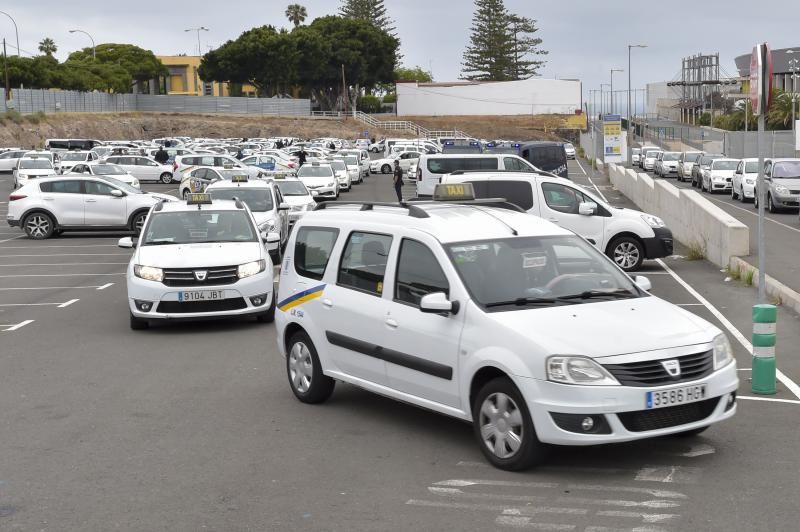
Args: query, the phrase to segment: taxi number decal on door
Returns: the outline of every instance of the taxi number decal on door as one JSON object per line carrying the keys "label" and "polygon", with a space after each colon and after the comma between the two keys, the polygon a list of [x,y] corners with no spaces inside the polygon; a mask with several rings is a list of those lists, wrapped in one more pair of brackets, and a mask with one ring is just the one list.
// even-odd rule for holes
{"label": "taxi number decal on door", "polygon": [[325,284],[297,293],[289,297],[278,303],[277,308],[284,312],[289,310],[304,303],[320,297],[323,293],[326,285]]}

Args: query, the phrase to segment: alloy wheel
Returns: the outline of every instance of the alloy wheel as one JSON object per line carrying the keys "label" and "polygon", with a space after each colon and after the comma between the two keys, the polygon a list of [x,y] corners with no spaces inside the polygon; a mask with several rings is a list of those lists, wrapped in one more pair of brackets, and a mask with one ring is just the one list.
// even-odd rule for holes
{"label": "alloy wheel", "polygon": [[50,221],[45,217],[41,215],[33,215],[27,221],[26,228],[30,236],[34,238],[42,238],[46,237],[50,229]]}
{"label": "alloy wheel", "polygon": [[627,270],[636,265],[639,260],[639,250],[632,242],[621,242],[614,250],[614,261],[623,269]]}

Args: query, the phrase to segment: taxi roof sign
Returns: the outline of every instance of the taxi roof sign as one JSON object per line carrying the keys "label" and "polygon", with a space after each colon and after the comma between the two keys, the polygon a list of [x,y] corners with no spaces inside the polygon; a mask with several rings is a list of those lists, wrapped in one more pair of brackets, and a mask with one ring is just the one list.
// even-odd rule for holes
{"label": "taxi roof sign", "polygon": [[475,200],[475,194],[472,183],[463,183],[459,184],[436,184],[433,195],[433,201],[456,201]]}
{"label": "taxi roof sign", "polygon": [[212,204],[212,200],[210,194],[206,193],[189,193],[187,199],[187,205],[208,205]]}
{"label": "taxi roof sign", "polygon": [[234,175],[232,178],[232,182],[235,183],[239,183],[248,182],[248,176],[246,175]]}

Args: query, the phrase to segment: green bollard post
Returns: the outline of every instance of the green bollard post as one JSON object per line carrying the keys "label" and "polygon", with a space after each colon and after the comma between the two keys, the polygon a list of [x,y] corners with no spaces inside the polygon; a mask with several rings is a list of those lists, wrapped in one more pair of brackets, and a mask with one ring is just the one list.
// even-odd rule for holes
{"label": "green bollard post", "polygon": [[777,306],[768,304],[753,305],[752,313],[753,321],[753,331],[752,340],[753,348],[752,371],[752,393],[766,395],[774,395],[776,391],[776,366],[775,355]]}

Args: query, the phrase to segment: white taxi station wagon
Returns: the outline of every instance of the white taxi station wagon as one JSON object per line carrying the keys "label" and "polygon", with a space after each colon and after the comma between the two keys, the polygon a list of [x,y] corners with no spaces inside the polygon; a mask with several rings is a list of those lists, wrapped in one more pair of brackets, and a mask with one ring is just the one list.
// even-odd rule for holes
{"label": "white taxi station wagon", "polygon": [[735,414],[738,380],[730,344],[723,333],[705,320],[647,293],[651,285],[645,277],[632,278],[580,236],[496,199],[470,200],[472,187],[468,185],[438,185],[434,197],[447,200],[396,204],[363,203],[323,204],[300,220],[294,229],[283,259],[276,314],[278,347],[285,360],[289,385],[300,402],[319,403],[330,397],[337,379],[383,395],[473,423],[475,437],[486,458],[499,469],[520,470],[543,461],[548,445],[587,445],[627,441],[678,433],[693,434]]}

